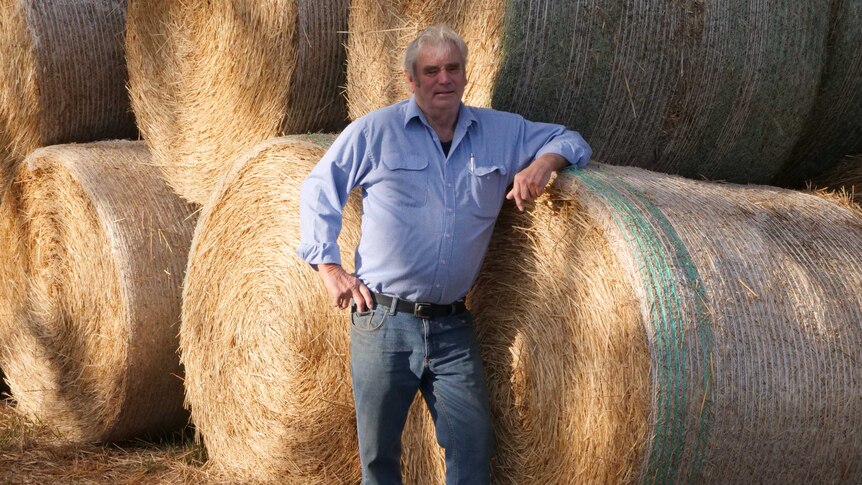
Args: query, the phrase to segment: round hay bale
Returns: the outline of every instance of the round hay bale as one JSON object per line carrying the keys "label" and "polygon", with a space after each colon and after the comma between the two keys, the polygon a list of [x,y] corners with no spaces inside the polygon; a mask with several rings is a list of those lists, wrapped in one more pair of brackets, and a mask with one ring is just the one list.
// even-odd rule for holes
{"label": "round hay bale", "polygon": [[26,280],[26,313],[0,323],[0,344],[3,368],[20,412],[56,428],[62,436],[75,441],[112,441],[177,429],[188,422],[182,403],[182,373],[177,355],[182,275],[194,222],[192,209],[171,192],[151,165],[145,143],[120,141],[46,147],[33,152],[17,171],[14,188],[8,192],[18,201],[20,217],[7,217],[15,204],[4,205],[3,225],[11,221],[20,228],[18,253]]}
{"label": "round hay bale", "polygon": [[[193,419],[206,445],[210,462],[236,481],[283,481],[289,483],[356,483],[361,479],[349,363],[349,319],[345,312],[333,309],[318,274],[295,255],[299,240],[299,186],[334,138],[316,135],[287,137],[263,142],[236,163],[203,208],[192,244],[183,297],[181,357],[186,370],[186,392]],[[441,483],[442,459],[436,456],[424,457],[414,442],[429,442],[413,435],[433,432],[428,414],[414,412],[405,435],[405,445],[416,451],[404,457],[409,483]],[[353,260],[350,253],[359,240],[361,202],[353,195],[345,208],[340,244],[345,265]]]}
{"label": "round hay bale", "polygon": [[0,184],[11,179],[14,162],[21,160],[37,147],[68,142],[133,137],[137,133],[125,86],[127,75],[122,42],[126,16],[126,2],[122,0],[88,0],[66,1],[1,0],[0,5]]}
{"label": "round hay bale", "polygon": [[471,294],[497,422],[497,450],[494,483],[557,483],[564,476],[577,483],[859,483],[862,478],[862,362],[858,357],[862,342],[862,301],[857,290],[862,282],[862,213],[820,197],[773,188],[696,182],[634,168],[600,165],[577,171],[565,171],[556,180],[551,194],[527,214],[504,211],[479,281]]}
{"label": "round hay bale", "polygon": [[777,175],[775,183],[798,186],[827,172],[840,163],[842,158],[852,154],[862,153],[862,3],[850,1],[838,1],[831,4],[831,18],[827,49],[827,57],[823,66],[821,84],[811,115],[807,119],[805,133],[798,142],[785,166]]}
{"label": "round hay bale", "polygon": [[574,5],[568,1],[423,2],[422,8],[410,2],[354,0],[351,7],[347,94],[352,118],[405,97],[400,62],[388,52],[401,53],[418,28],[430,22],[445,22],[462,33],[469,46],[468,79],[478,87],[469,86],[464,101],[522,114],[532,120],[560,123],[581,132],[593,147],[595,158],[617,165],[634,165],[665,172],[741,182],[768,182],[779,172],[799,138],[816,99],[828,33],[829,9],[802,0],[786,0],[770,4],[740,0],[660,2],[589,0]]}
{"label": "round hay bale", "polygon": [[289,0],[262,2],[196,0],[179,2],[171,0],[131,0],[126,45],[130,73],[129,88],[140,128],[153,153],[153,159],[175,191],[188,200],[202,204],[233,161],[259,141],[281,134],[340,129],[346,124],[346,108],[339,91],[344,83],[344,63],[343,34],[347,25],[347,0],[308,2]]}

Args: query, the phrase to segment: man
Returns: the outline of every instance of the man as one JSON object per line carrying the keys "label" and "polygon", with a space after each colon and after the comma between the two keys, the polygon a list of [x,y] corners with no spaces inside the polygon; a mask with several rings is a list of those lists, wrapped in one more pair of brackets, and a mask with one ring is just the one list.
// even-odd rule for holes
{"label": "man", "polygon": [[[466,83],[467,48],[462,39],[445,26],[433,26],[421,32],[405,51],[405,74],[413,97],[360,118],[345,129],[302,185],[300,210],[302,234],[299,255],[318,269],[335,306],[345,308],[354,300],[351,316],[351,363],[363,480],[367,484],[401,483],[401,435],[410,405],[417,391],[421,391],[434,420],[438,441],[445,450],[447,484],[488,484],[492,434],[484,377],[464,297],[478,274],[504,195],[523,210],[525,203],[541,195],[553,172],[569,164],[586,165],[592,151],[580,135],[561,126],[528,122],[518,115],[464,106],[461,101]],[[343,207],[352,188],[362,188],[363,207],[361,239],[355,255],[356,274],[349,274],[342,268],[336,240],[341,228]]]}

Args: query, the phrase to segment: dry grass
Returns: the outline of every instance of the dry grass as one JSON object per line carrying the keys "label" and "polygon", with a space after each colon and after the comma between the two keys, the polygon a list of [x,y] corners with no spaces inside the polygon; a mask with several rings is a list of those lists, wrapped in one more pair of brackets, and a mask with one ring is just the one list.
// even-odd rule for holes
{"label": "dry grass", "polygon": [[26,420],[16,412],[11,401],[0,401],[0,483],[17,483],[136,484],[206,484],[225,483],[221,479],[208,471],[205,465],[205,451],[202,446],[194,443],[188,433],[180,433],[159,442],[136,441],[104,446],[84,445],[64,441],[58,432],[45,425],[34,424]]}

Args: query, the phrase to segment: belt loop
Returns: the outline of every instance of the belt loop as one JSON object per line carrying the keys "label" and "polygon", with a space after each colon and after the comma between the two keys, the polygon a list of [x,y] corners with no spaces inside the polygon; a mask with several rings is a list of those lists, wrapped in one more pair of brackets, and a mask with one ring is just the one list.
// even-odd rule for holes
{"label": "belt loop", "polygon": [[389,310],[389,316],[393,316],[395,315],[397,310],[396,309],[399,302],[399,298],[395,296],[393,296],[391,302],[391,304]]}

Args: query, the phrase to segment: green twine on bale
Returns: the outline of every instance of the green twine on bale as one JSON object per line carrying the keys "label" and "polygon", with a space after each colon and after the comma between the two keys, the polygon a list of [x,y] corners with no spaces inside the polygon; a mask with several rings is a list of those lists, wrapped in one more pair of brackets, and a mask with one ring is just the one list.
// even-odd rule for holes
{"label": "green twine on bale", "polygon": [[[637,260],[646,290],[655,330],[655,355],[657,383],[656,427],[647,471],[642,476],[644,482],[659,483],[673,483],[679,470],[685,434],[684,425],[688,403],[686,393],[688,376],[684,365],[689,349],[684,344],[685,304],[680,296],[687,292],[694,295],[694,316],[700,340],[703,370],[702,383],[704,396],[698,422],[697,440],[693,454],[688,482],[700,481],[703,458],[711,427],[713,379],[711,371],[712,353],[712,334],[705,302],[705,286],[684,244],[666,216],[639,191],[617,177],[608,175],[595,168],[580,169],[567,169],[568,173],[577,177],[611,206],[614,222],[621,231]],[[685,281],[680,282],[673,276],[677,269],[682,269]]]}

